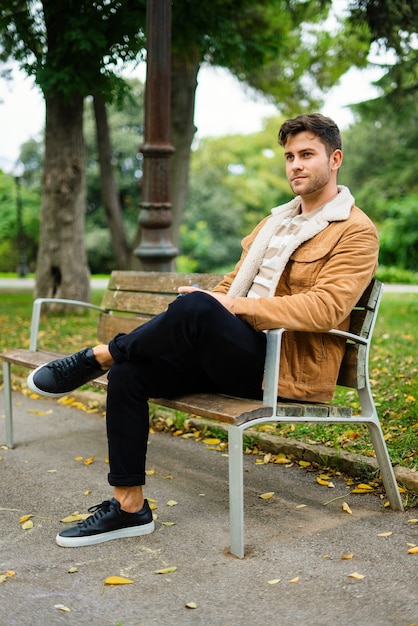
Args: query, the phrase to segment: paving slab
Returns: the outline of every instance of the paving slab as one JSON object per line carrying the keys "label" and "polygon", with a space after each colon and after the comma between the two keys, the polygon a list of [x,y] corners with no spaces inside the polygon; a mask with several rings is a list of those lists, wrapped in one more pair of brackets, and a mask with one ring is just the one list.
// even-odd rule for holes
{"label": "paving slab", "polygon": [[[417,508],[399,514],[385,508],[378,494],[353,495],[341,476],[333,478],[333,490],[316,483],[317,473],[296,466],[256,465],[254,456],[245,455],[245,501],[246,559],[240,560],[228,554],[229,533],[227,457],[222,453],[195,441],[160,433],[151,434],[147,467],[155,472],[147,480],[146,495],[156,502],[156,531],[149,536],[119,540],[84,548],[60,548],[55,543],[55,534],[63,527],[62,518],[76,511],[82,512],[112,495],[107,482],[107,445],[104,418],[45,399],[34,400],[19,393],[13,395],[16,448],[0,450],[0,573],[16,572],[0,584],[0,626],[70,625],[135,626],[262,626],[271,625],[350,626],[406,626],[418,623],[418,554],[408,554],[408,548],[418,544]],[[124,576],[135,582],[113,587],[102,584],[108,576]],[[4,439],[4,404],[0,393],[0,444]],[[32,514],[33,528],[23,531],[19,518]],[[157,574],[156,570],[172,566],[178,568],[171,574]],[[275,496],[265,501],[258,496],[273,491]],[[343,501],[351,507],[351,515],[342,510]],[[195,603],[196,608],[186,608],[187,603]],[[356,572],[364,578],[349,577]]]}

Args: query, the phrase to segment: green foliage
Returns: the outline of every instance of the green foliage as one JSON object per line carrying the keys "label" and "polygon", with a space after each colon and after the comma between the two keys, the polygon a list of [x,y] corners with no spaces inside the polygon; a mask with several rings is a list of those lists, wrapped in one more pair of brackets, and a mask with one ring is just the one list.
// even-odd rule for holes
{"label": "green foliage", "polygon": [[275,118],[265,121],[265,127],[261,132],[243,136],[230,136],[218,138],[209,138],[202,141],[192,155],[190,189],[181,231],[182,267],[185,267],[185,256],[188,260],[188,267],[198,271],[206,271],[215,272],[230,269],[239,257],[241,248],[240,242],[273,207],[289,199],[291,194],[285,175],[284,158],[276,140],[280,119]]}
{"label": "green foliage", "polygon": [[17,180],[13,177],[0,171],[0,198],[2,209],[2,218],[0,222],[0,271],[7,272],[14,272],[18,264],[18,219],[17,215],[18,195],[20,193],[22,212],[23,242],[29,266],[34,267],[38,240],[40,201],[39,192],[27,188],[24,180],[19,181],[19,189]]}
{"label": "green foliage", "polygon": [[418,285],[418,273],[403,269],[393,266],[387,266],[379,265],[376,275],[377,278],[384,283],[391,284],[401,284]]}
{"label": "green foliage", "polygon": [[410,196],[406,198],[401,198],[391,206],[388,211],[388,215],[380,229],[380,260],[383,265],[395,265],[402,269],[418,272],[418,196]]}
{"label": "green foliage", "polygon": [[0,30],[1,60],[15,59],[26,72],[34,77],[45,94],[62,95],[69,98],[77,94],[84,96],[100,91],[109,98],[117,91],[124,88],[124,83],[118,79],[117,69],[120,61],[135,60],[144,46],[145,1],[126,0],[122,2],[104,1],[41,0],[28,0],[24,2],[17,0],[0,0]]}

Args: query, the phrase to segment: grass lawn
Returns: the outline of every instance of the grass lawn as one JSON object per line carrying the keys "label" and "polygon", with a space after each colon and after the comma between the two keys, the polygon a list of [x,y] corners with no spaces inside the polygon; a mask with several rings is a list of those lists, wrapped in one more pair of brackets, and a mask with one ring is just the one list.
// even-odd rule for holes
{"label": "grass lawn", "polygon": [[[403,294],[385,293],[383,299],[375,330],[371,356],[370,369],[374,395],[392,461],[411,468],[418,468],[418,363],[417,356],[418,334],[418,294]],[[285,425],[264,425],[263,430],[309,442],[315,442],[361,454],[372,455],[373,451],[366,428],[358,425]],[[43,348],[75,351],[95,341],[96,312],[84,312],[81,316],[65,315],[49,315],[47,323],[43,320],[40,343]],[[32,294],[3,292],[0,296],[0,349],[19,347],[28,347],[32,300]],[[355,408],[357,401],[356,391],[338,388],[334,401],[339,404],[349,404]],[[92,301],[99,305],[102,295],[102,291],[93,291]],[[174,421],[177,428],[179,419],[177,415]],[[22,375],[27,376],[27,370],[22,370]]]}

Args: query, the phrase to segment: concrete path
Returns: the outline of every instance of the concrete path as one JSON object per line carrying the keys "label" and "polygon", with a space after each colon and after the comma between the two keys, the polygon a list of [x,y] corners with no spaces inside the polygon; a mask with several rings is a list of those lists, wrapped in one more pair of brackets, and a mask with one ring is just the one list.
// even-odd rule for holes
{"label": "concrete path", "polygon": [[[15,572],[0,584],[0,625],[5,626],[71,625],[108,626],[279,626],[409,626],[418,624],[418,554],[408,554],[408,550],[418,543],[418,509],[397,513],[385,508],[378,494],[352,495],[342,477],[333,477],[334,489],[317,484],[317,473],[296,466],[256,465],[254,456],[245,456],[245,496],[246,558],[242,561],[229,555],[227,457],[201,443],[160,433],[150,435],[148,468],[155,471],[148,478],[146,495],[156,501],[156,531],[152,535],[83,548],[66,549],[55,546],[55,534],[63,527],[62,518],[76,511],[82,512],[112,495],[107,483],[105,418],[44,399],[34,400],[15,392],[14,397],[16,447],[12,450],[0,449],[0,574]],[[108,576],[123,576],[135,581],[131,584],[112,587],[102,585]],[[4,399],[0,393],[0,444],[4,439]],[[23,515],[32,515],[33,529],[23,530],[19,521]],[[156,574],[158,569],[174,566],[178,569],[171,574]],[[258,495],[274,490],[273,498],[264,501]],[[343,501],[351,507],[352,515],[342,511]],[[198,608],[186,608],[187,603],[195,603]],[[174,499],[176,506],[166,505]],[[95,459],[86,465],[84,459]]]}

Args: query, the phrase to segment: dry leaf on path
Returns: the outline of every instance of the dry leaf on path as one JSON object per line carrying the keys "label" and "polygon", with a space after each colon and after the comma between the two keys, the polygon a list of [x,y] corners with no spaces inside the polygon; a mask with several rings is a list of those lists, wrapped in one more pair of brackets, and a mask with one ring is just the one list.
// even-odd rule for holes
{"label": "dry leaf on path", "polygon": [[348,575],[348,577],[359,580],[365,578],[365,575],[355,572],[353,573]]}
{"label": "dry leaf on path", "polygon": [[418,546],[414,546],[416,547],[411,548],[408,550],[408,554],[418,554]]}
{"label": "dry leaf on path", "polygon": [[354,555],[352,554],[354,553],[349,553],[347,554],[343,554],[341,557],[342,560],[347,560],[352,559]]}
{"label": "dry leaf on path", "polygon": [[189,602],[185,604],[185,607],[191,609],[195,609],[197,608],[197,604],[194,602]]}
{"label": "dry leaf on path", "polygon": [[177,569],[177,567],[175,566],[168,566],[170,567],[163,568],[155,571],[156,574],[167,574],[175,572]]}
{"label": "dry leaf on path", "polygon": [[261,494],[258,496],[262,499],[266,500],[270,499],[274,496],[275,492],[268,492]]}
{"label": "dry leaf on path", "polygon": [[33,528],[34,524],[32,520],[30,519],[29,519],[21,525],[21,528],[24,530],[29,530]]}
{"label": "dry leaf on path", "polygon": [[109,585],[119,585],[130,584],[134,582],[133,580],[124,577],[118,576],[109,576],[111,577],[107,577],[104,581],[104,584]]}
{"label": "dry leaf on path", "polygon": [[343,502],[342,505],[342,510],[348,514],[352,515],[352,511],[349,505],[345,502]]}
{"label": "dry leaf on path", "polygon": [[377,536],[380,537],[388,537],[392,535],[394,533],[391,531],[387,532],[378,533]]}
{"label": "dry leaf on path", "polygon": [[90,513],[86,513],[82,514],[77,511],[72,514],[71,515],[61,519],[60,521],[64,523],[71,523],[76,522],[83,521],[92,515]]}

